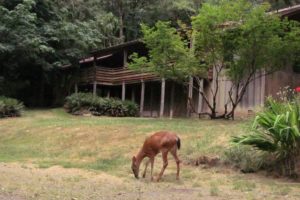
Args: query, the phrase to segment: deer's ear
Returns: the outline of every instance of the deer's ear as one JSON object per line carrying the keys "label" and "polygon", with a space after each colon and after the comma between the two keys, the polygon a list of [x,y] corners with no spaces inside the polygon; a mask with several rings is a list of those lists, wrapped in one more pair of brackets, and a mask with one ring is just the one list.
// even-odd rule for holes
{"label": "deer's ear", "polygon": [[134,156],[133,155],[132,161],[135,162],[136,161],[136,157]]}

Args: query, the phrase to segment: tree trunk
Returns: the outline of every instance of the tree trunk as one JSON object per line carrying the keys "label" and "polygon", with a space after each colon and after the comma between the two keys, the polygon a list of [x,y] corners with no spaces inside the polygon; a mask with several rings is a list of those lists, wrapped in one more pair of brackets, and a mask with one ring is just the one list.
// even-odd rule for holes
{"label": "tree trunk", "polygon": [[[233,93],[229,92],[229,96],[232,104],[232,108],[230,112],[227,114],[225,116],[226,119],[233,119],[234,121],[234,113],[236,108],[241,101],[244,96],[245,92],[251,81],[252,79],[253,81],[253,76],[255,76],[255,71],[252,71],[247,78],[241,90],[242,91],[239,91],[239,87],[243,84],[240,82],[236,85],[236,92],[235,99],[233,99],[232,94]],[[231,89],[230,91],[232,91]]]}
{"label": "tree trunk", "polygon": [[118,5],[119,21],[119,39],[122,41],[120,42],[124,42],[124,13],[122,0],[120,0],[118,1]]}
{"label": "tree trunk", "polygon": [[193,101],[192,103],[193,97],[193,77],[191,77],[193,76],[189,77],[189,82],[188,91],[187,106],[187,117],[190,117],[191,115],[191,109],[190,102],[192,105]]}
{"label": "tree trunk", "polygon": [[121,94],[122,98],[122,101],[125,101],[126,97],[126,84],[124,80],[122,83],[122,96]]}
{"label": "tree trunk", "polygon": [[168,117],[173,118],[174,112],[174,98],[175,88],[175,84],[173,81],[171,91],[170,107],[170,116]]}
{"label": "tree trunk", "polygon": [[40,87],[39,96],[39,106],[42,106],[40,107],[44,106],[44,101],[45,87],[45,82],[44,75],[42,72],[41,77]]}

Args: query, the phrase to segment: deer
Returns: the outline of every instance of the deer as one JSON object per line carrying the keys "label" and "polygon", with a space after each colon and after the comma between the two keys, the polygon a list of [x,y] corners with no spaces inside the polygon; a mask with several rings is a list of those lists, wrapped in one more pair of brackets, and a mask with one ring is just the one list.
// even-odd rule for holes
{"label": "deer", "polygon": [[180,166],[180,161],[177,155],[177,150],[179,150],[181,145],[181,142],[179,137],[175,134],[170,132],[165,131],[161,131],[155,133],[146,139],[142,147],[139,151],[137,155],[132,157],[132,165],[131,167],[134,175],[136,179],[139,179],[139,171],[140,165],[143,159],[147,157],[150,159],[146,162],[145,169],[143,174],[143,178],[145,178],[148,165],[151,163],[151,181],[153,181],[153,172],[154,160],[156,155],[161,152],[163,161],[163,166],[160,172],[156,181],[159,182],[165,170],[168,165],[168,159],[167,157],[169,152],[171,153],[174,158],[176,162],[177,168],[176,180],[179,180]]}

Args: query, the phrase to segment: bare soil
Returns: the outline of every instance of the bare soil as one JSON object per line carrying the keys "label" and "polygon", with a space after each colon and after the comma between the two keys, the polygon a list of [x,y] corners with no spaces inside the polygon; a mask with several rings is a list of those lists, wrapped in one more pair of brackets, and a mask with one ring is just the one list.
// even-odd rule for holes
{"label": "bare soil", "polygon": [[[180,181],[176,181],[174,173],[167,172],[162,182],[150,182],[149,178],[137,180],[133,178],[132,174],[128,174],[128,177],[121,178],[100,172],[96,172],[78,169],[67,169],[57,166],[46,169],[41,169],[29,164],[8,163],[10,164],[0,163],[0,200],[16,200],[39,199],[66,199],[70,200],[87,199],[137,199],[135,200],[150,199],[161,200],[170,199],[174,200],[185,199],[193,200],[200,199],[300,199],[300,195],[295,191],[299,191],[300,187],[298,183],[294,183],[284,180],[273,180],[263,176],[253,175],[242,175],[229,169],[205,169],[197,168],[198,172],[194,177],[189,177],[186,173]],[[188,168],[190,166],[182,166]]]}

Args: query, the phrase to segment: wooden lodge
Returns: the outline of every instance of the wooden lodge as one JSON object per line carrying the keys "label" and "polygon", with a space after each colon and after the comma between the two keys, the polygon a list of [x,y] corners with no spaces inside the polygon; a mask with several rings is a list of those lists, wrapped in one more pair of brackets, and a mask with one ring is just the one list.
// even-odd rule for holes
{"label": "wooden lodge", "polygon": [[[188,97],[191,97],[193,91],[191,85],[188,90],[187,87],[176,83],[172,81],[163,79],[151,73],[141,73],[128,69],[127,64],[128,58],[133,52],[137,52],[141,55],[147,55],[147,50],[143,42],[136,40],[93,52],[91,57],[80,61],[81,65],[80,80],[75,87],[77,91],[92,91],[95,96],[118,98],[124,100],[130,100],[136,102],[140,108],[140,116],[153,117],[172,116],[186,116],[188,114]],[[198,99],[197,108],[200,113],[202,110],[202,98],[197,97]]]}
{"label": "wooden lodge", "polygon": [[[191,79],[188,85],[181,85],[170,80],[166,80],[150,73],[141,73],[128,69],[127,63],[129,57],[133,52],[137,52],[141,55],[147,55],[147,50],[143,42],[136,40],[96,51],[92,52],[90,57],[80,61],[80,78],[78,82],[75,86],[75,91],[89,91],[98,96],[119,98],[123,100],[131,100],[137,103],[140,107],[140,116],[149,117],[180,117],[207,112],[208,109],[198,91],[193,87],[199,87],[195,80]],[[263,105],[267,96],[274,96],[282,88],[286,86],[293,88],[300,86],[300,73],[291,66],[288,66],[284,69],[267,76],[260,76],[251,82],[245,94],[236,111],[237,114],[246,114],[259,106]],[[219,92],[217,98],[217,111],[223,112],[225,103],[229,100],[228,94],[231,83],[225,76],[219,76]],[[300,5],[276,11],[278,14],[289,19],[300,21]],[[215,87],[212,80],[216,78],[213,72],[208,72],[208,78],[200,80],[208,99],[211,98],[209,90]]]}

